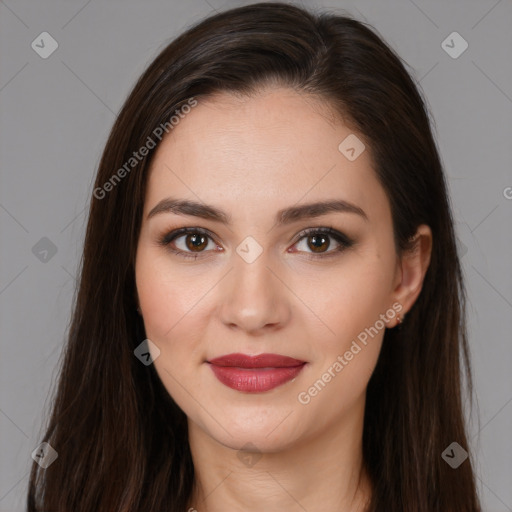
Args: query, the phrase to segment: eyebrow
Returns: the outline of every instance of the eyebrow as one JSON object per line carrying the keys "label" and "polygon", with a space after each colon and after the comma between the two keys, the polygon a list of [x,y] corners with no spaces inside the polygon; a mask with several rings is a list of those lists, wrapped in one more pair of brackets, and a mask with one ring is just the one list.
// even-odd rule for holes
{"label": "eyebrow", "polygon": [[[276,222],[278,226],[292,223],[305,218],[312,218],[321,216],[332,212],[349,213],[356,214],[368,221],[366,213],[359,207],[347,201],[341,200],[334,200],[322,201],[284,208],[278,211],[276,215]],[[179,215],[186,215],[198,217],[228,225],[231,225],[231,215],[213,206],[191,200],[168,198],[162,200],[151,210],[147,216],[148,220],[158,214],[165,213],[173,213]]]}

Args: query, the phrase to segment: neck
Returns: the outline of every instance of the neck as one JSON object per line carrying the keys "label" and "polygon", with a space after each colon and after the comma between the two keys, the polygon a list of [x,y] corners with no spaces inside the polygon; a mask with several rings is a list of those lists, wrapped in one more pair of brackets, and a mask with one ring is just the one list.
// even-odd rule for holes
{"label": "neck", "polygon": [[252,452],[243,452],[219,443],[189,419],[189,439],[195,471],[195,484],[188,512],[252,511],[285,510],[293,512],[336,510],[342,512],[363,512],[371,494],[370,481],[364,467],[362,455],[362,426],[363,414],[350,415],[350,420],[341,425],[337,423],[332,427],[286,447],[262,453],[256,449]]}

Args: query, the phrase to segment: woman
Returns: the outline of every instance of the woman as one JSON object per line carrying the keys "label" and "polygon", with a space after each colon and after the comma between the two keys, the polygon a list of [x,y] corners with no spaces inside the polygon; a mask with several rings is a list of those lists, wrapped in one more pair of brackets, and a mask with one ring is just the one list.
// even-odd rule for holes
{"label": "woman", "polygon": [[166,47],[142,75],[123,107],[108,139],[96,178],[87,229],[78,294],[56,396],[44,439],[59,455],[44,469],[34,462],[28,496],[28,511],[137,511],[302,510],[456,512],[480,511],[463,418],[461,372],[471,381],[464,318],[464,292],[445,180],[424,102],[397,55],[367,26],[346,16],[316,15],[287,4],[263,3],[226,11],[197,24]]}

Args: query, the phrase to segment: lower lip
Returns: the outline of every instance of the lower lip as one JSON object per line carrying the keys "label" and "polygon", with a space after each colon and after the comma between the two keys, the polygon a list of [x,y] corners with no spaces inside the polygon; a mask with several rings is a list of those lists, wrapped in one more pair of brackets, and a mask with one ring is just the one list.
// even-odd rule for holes
{"label": "lower lip", "polygon": [[306,363],[295,367],[271,368],[251,368],[251,369],[236,367],[226,367],[209,364],[218,380],[227,386],[238,391],[253,393],[264,392],[275,388],[295,378],[301,371]]}

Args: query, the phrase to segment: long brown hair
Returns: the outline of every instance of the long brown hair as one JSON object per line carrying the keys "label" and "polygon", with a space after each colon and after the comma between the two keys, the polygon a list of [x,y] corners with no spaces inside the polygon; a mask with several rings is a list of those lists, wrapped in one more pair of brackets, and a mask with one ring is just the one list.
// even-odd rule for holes
{"label": "long brown hair", "polygon": [[470,456],[455,470],[442,459],[442,453],[454,440],[468,451],[462,393],[472,392],[465,324],[465,293],[455,240],[452,216],[441,162],[431,130],[427,106],[401,60],[369,26],[347,16],[324,13],[315,14],[298,7],[280,3],[259,3],[218,13],[195,25],[165,47],[139,79],[113,126],[98,169],[90,210],[73,316],[61,365],[58,385],[43,439],[58,452],[58,457],[46,470],[33,463],[28,492],[28,511],[85,512],[186,511],[194,480],[194,469],[188,442],[186,416],[170,397],[152,365],[144,366],[133,354],[145,336],[141,318],[136,311],[134,265],[149,167],[154,149],[132,165],[133,152],[155,140],[158,126],[169,129],[169,119],[193,97],[198,101],[220,90],[252,95],[263,84],[274,83],[315,95],[333,108],[340,118],[364,137],[371,153],[375,171],[390,200],[397,253],[408,250],[408,241],[422,222],[431,226],[434,249],[421,293],[401,328],[386,331],[378,364],[368,385],[363,440],[364,461],[374,486],[370,511],[403,512],[480,512]]}

